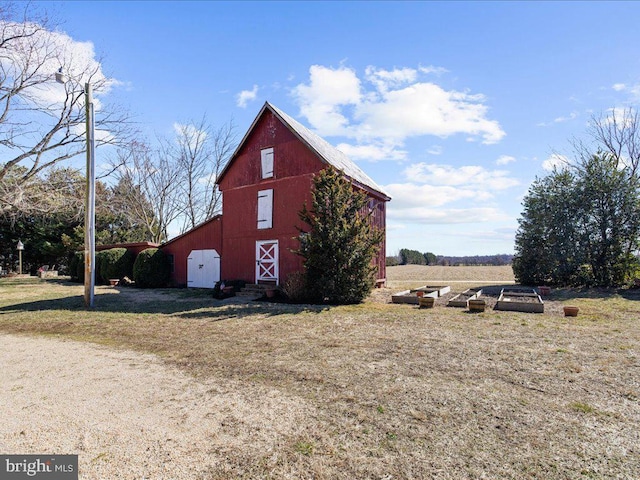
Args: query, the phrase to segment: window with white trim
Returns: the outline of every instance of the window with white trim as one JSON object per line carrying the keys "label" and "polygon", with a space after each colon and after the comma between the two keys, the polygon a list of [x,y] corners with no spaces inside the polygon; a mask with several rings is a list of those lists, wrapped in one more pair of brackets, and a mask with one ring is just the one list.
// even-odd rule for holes
{"label": "window with white trim", "polygon": [[273,148],[267,148],[261,150],[261,179],[272,178],[274,175],[274,152]]}
{"label": "window with white trim", "polygon": [[273,224],[273,188],[268,190],[262,190],[258,192],[258,197],[257,202],[258,204],[257,229],[267,229],[272,228]]}

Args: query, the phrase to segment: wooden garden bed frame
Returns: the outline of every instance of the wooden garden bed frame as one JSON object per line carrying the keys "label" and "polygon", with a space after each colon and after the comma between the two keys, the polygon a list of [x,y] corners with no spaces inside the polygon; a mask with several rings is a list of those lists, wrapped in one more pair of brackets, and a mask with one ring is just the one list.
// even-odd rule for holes
{"label": "wooden garden bed frame", "polygon": [[447,302],[447,306],[453,307],[466,308],[468,307],[468,300],[478,299],[482,293],[482,289],[468,289],[463,292],[457,295],[452,298]]}
{"label": "wooden garden bed frame", "polygon": [[503,288],[494,309],[496,310],[525,312],[530,313],[544,313],[544,303],[542,299],[535,289],[525,289]]}
{"label": "wooden garden bed frame", "polygon": [[392,302],[397,303],[418,304],[419,302],[418,292],[423,292],[423,296],[437,298],[444,295],[450,291],[450,286],[425,286],[414,289],[402,291],[392,295]]}

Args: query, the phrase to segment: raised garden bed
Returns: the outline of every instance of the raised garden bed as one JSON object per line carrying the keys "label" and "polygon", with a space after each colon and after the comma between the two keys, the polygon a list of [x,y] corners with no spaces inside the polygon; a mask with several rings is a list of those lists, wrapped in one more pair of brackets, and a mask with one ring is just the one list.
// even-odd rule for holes
{"label": "raised garden bed", "polygon": [[534,289],[508,289],[506,288],[502,290],[494,310],[513,311],[535,313],[544,313],[544,303],[541,298]]}
{"label": "raised garden bed", "polygon": [[457,295],[452,298],[447,302],[447,306],[454,307],[467,308],[469,300],[478,299],[482,293],[482,289],[467,289],[467,290]]}
{"label": "raised garden bed", "polygon": [[392,295],[392,302],[396,303],[419,304],[419,299],[418,292],[421,292],[421,296],[437,298],[450,292],[450,286],[424,286],[416,289],[402,291]]}

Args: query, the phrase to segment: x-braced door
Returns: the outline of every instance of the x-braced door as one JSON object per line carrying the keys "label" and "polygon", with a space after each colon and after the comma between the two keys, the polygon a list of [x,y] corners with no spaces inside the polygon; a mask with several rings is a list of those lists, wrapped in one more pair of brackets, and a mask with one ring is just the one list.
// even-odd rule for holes
{"label": "x-braced door", "polygon": [[278,240],[271,240],[267,241],[256,241],[256,282],[265,281],[278,283]]}

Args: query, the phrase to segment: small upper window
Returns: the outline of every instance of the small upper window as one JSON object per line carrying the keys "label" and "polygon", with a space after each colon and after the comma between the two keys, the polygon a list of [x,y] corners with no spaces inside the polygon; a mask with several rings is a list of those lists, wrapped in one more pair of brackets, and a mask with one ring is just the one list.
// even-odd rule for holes
{"label": "small upper window", "polygon": [[273,148],[269,148],[261,150],[261,179],[272,178],[274,175],[274,153]]}

